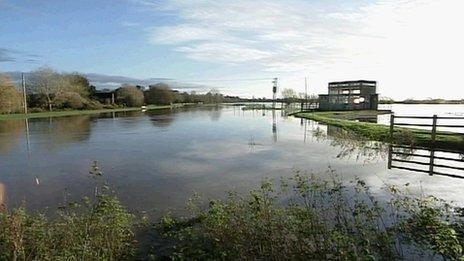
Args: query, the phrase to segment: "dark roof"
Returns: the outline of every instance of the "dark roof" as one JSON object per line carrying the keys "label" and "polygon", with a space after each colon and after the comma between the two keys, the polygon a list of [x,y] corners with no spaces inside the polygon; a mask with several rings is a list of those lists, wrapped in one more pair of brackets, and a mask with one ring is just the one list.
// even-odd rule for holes
{"label": "dark roof", "polygon": [[95,94],[109,94],[117,92],[115,91],[117,90],[112,90],[104,89],[102,90],[97,90],[96,89]]}
{"label": "dark roof", "polygon": [[376,81],[362,80],[357,80],[353,81],[343,81],[333,82],[329,82],[329,86],[331,84],[339,84],[354,83],[372,83],[376,84]]}

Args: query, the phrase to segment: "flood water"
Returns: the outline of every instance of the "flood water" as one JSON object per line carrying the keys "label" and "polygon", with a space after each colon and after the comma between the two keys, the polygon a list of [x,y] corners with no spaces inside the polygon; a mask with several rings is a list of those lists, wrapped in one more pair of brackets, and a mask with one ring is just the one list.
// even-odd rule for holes
{"label": "flood water", "polygon": [[[141,112],[117,113],[28,120],[28,128],[23,120],[0,121],[0,202],[11,208],[24,204],[31,210],[54,209],[68,197],[77,198],[94,193],[95,181],[88,173],[95,160],[103,173],[102,177],[117,193],[123,204],[133,211],[146,211],[156,216],[168,210],[181,213],[188,198],[197,192],[207,198],[222,198],[228,190],[245,191],[257,185],[264,178],[276,178],[293,175],[295,170],[307,171],[321,177],[327,177],[330,169],[346,181],[359,177],[372,186],[374,192],[381,194],[381,188],[387,184],[400,185],[410,183],[408,188],[415,193],[429,193],[462,205],[464,201],[464,179],[458,179],[400,170],[387,170],[387,154],[372,152],[365,148],[355,148],[349,144],[337,141],[332,134],[335,130],[311,121],[281,115],[281,111],[242,111],[239,107],[225,106]],[[439,112],[455,114],[464,113],[464,106],[445,107],[416,105],[408,110],[398,114],[411,114],[421,111],[423,116]],[[397,110],[404,110],[404,105],[398,105]],[[321,131],[326,135],[315,135]],[[395,111],[395,105],[388,108]]]}

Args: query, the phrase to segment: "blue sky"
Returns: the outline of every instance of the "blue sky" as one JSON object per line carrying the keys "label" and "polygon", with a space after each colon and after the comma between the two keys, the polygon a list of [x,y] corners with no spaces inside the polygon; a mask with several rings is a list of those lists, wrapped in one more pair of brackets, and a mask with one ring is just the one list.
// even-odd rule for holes
{"label": "blue sky", "polygon": [[[457,86],[464,63],[462,47],[464,43],[460,27],[464,22],[461,14],[464,7],[463,0],[367,0],[361,1],[323,0],[266,0],[247,1],[203,0],[115,0],[111,1],[29,0],[0,0],[0,71],[29,71],[45,65],[60,71],[104,74],[142,79],[151,78],[169,78],[181,83],[200,83],[219,88],[222,92],[247,96],[270,96],[270,78],[279,77],[281,88],[294,88],[301,92],[304,88],[304,77],[310,76],[310,93],[325,93],[328,81],[358,79],[378,80],[381,95],[397,98],[426,97],[464,98],[464,88]],[[240,79],[265,79],[245,81]]]}

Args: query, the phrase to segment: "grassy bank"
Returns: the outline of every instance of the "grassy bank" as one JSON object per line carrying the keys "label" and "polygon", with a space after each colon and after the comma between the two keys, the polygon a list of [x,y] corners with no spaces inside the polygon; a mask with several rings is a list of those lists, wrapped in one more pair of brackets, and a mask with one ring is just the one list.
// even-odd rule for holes
{"label": "grassy bank", "polygon": [[[43,112],[24,114],[8,114],[0,115],[0,121],[5,120],[25,119],[40,118],[59,117],[66,116],[85,115],[105,113],[120,112],[139,111],[141,110],[140,106],[135,108],[123,108],[109,109],[87,110],[77,110],[61,111]],[[177,107],[182,107],[185,105],[179,104],[174,104],[173,106],[167,105],[159,105],[161,106],[153,105],[147,106],[147,110],[166,109]]]}
{"label": "grassy bank", "polygon": [[[358,122],[353,120],[365,117],[367,118],[386,113],[386,111],[344,111],[342,112],[301,112],[293,114],[296,117],[309,119],[329,125],[335,126],[347,131],[351,131],[370,140],[385,142],[393,142],[401,144],[424,146],[430,146],[432,141],[430,134],[423,134],[424,130],[408,128],[395,127],[395,132],[392,140],[390,136],[390,128],[389,126],[366,122]],[[455,149],[460,149],[464,148],[464,137],[444,135],[439,134],[444,132],[438,132],[436,138],[435,146],[440,148]]]}
{"label": "grassy bank", "polygon": [[[116,197],[104,193],[91,200],[86,198],[81,202],[67,204],[58,210],[57,217],[49,219],[41,215],[29,215],[22,208],[11,211],[0,210],[0,260],[7,260],[233,260],[378,260],[429,259],[440,257],[450,260],[463,260],[464,226],[462,219],[462,210],[434,197],[424,196],[413,196],[394,186],[386,186],[384,193],[388,196],[386,201],[379,202],[364,181],[357,179],[345,186],[335,177],[326,181],[310,176],[297,174],[292,178],[287,178],[280,181],[264,181],[261,186],[244,195],[231,194],[226,201],[213,200],[208,203],[195,199],[188,204],[192,216],[178,219],[167,214],[157,223],[136,222],[133,215],[129,214]],[[137,242],[137,232],[154,235],[146,242]]]}

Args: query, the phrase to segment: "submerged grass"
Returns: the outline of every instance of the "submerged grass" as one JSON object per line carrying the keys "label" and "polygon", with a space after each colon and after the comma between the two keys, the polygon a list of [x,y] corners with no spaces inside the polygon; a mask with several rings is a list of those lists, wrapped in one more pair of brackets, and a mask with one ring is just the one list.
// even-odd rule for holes
{"label": "submerged grass", "polygon": [[[294,114],[295,117],[306,118],[329,125],[338,127],[344,130],[351,131],[370,140],[385,142],[394,142],[400,144],[423,146],[430,146],[432,142],[431,135],[422,133],[424,130],[419,129],[395,127],[395,132],[392,140],[390,136],[390,127],[374,123],[352,121],[358,116],[368,116],[377,115],[375,111],[360,111],[358,112],[301,112]],[[440,135],[441,132],[437,132],[435,146],[441,148],[460,149],[464,148],[464,135],[458,136]]]}
{"label": "submerged grass", "polygon": [[144,230],[162,236],[148,252],[140,251],[133,235],[140,227],[115,197],[105,193],[99,194],[93,204],[88,198],[79,204],[73,203],[59,209],[56,218],[48,219],[42,215],[28,215],[23,208],[0,213],[0,260],[121,260],[130,259],[197,260],[381,260],[432,258],[463,259],[464,235],[462,211],[435,197],[413,196],[394,186],[385,186],[386,199],[381,201],[370,189],[363,180],[357,179],[345,185],[335,177],[326,181],[309,175],[298,173],[294,177],[278,182],[267,180],[258,188],[244,195],[230,193],[228,199],[223,201],[213,200],[207,203],[196,197],[188,203],[192,215],[187,218],[176,218],[166,214],[157,224],[144,226]]}

